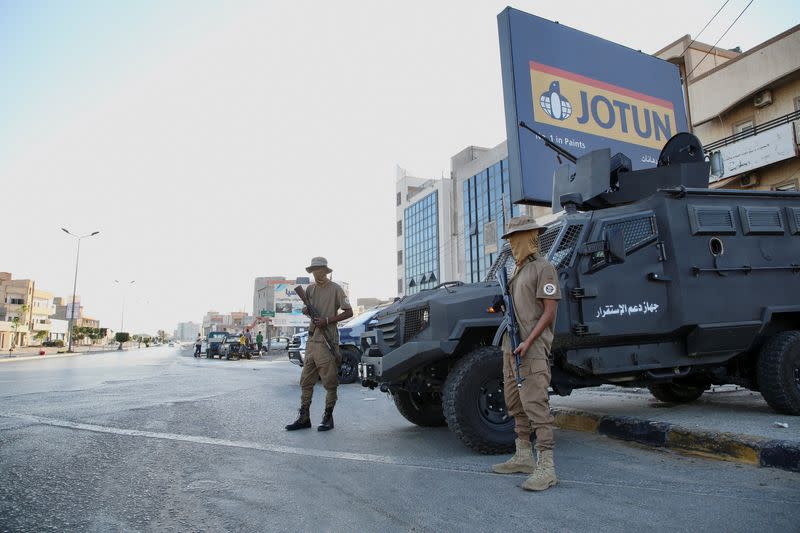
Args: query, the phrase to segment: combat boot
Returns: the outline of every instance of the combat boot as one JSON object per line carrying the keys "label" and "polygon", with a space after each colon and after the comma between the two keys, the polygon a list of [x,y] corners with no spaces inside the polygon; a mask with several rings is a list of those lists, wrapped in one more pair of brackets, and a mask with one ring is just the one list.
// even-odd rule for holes
{"label": "combat boot", "polygon": [[517,438],[515,441],[516,447],[515,454],[506,462],[498,464],[492,465],[492,471],[499,474],[527,473],[529,474],[534,472],[535,466],[532,447],[530,440]]}
{"label": "combat boot", "polygon": [[333,407],[325,408],[324,415],[322,421],[318,427],[318,431],[326,431],[330,430],[334,428],[334,420],[332,415]]}
{"label": "combat boot", "polygon": [[288,431],[292,431],[302,429],[307,429],[311,427],[309,412],[309,407],[301,407],[297,418],[294,422],[284,427]]}
{"label": "combat boot", "polygon": [[557,484],[557,479],[554,467],[553,452],[552,450],[539,451],[539,460],[535,470],[522,485],[522,489],[533,491],[543,491]]}

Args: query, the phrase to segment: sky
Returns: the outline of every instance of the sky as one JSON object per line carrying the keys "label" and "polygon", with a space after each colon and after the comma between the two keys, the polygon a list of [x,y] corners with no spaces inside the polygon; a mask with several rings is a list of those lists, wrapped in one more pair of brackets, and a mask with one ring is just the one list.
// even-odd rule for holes
{"label": "sky", "polygon": [[[178,321],[200,321],[205,311],[251,311],[254,277],[270,275],[302,276],[312,256],[327,256],[335,278],[349,282],[353,297],[388,297],[396,294],[395,165],[423,178],[448,176],[450,157],[469,145],[494,146],[506,139],[496,16],[508,3],[487,0],[453,1],[180,1],[0,0],[0,214],[0,271],[36,280],[37,287],[64,296],[72,293],[76,241],[61,231],[62,226],[77,234],[101,233],[82,241],[77,287],[87,314],[116,330],[120,327],[124,283],[125,329],[132,332],[172,331]],[[675,0],[665,8],[663,2],[519,1],[511,6],[651,54],[687,33],[695,37],[724,1]],[[747,50],[800,22],[800,3],[787,0],[756,0],[718,46]],[[712,45],[750,0],[731,0],[698,40]]]}

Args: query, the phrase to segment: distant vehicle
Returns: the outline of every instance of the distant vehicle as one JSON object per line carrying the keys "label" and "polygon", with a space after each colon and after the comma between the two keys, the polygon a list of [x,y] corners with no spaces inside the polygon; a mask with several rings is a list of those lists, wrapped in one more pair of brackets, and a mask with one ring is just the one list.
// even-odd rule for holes
{"label": "distant vehicle", "polygon": [[280,336],[282,337],[273,337],[270,341],[269,346],[271,350],[287,350],[291,341],[290,337],[286,337]]}
{"label": "distant vehicle", "polygon": [[226,337],[220,348],[220,359],[225,356],[225,359],[239,359],[243,357],[250,359],[254,355],[250,345],[244,345],[240,344],[240,334],[228,334]]}
{"label": "distant vehicle", "polygon": [[207,358],[212,358],[216,355],[221,357],[220,349],[224,341],[228,334],[227,332],[211,332],[207,335],[207,339],[206,352]]}
{"label": "distant vehicle", "polygon": [[[170,341],[168,344],[169,347],[174,347],[174,342]],[[158,346],[159,344],[160,343],[155,343],[154,346]]]}
{"label": "distant vehicle", "polygon": [[288,346],[288,357],[291,362],[296,365],[302,367],[304,362],[306,343],[308,336],[308,332],[306,331],[292,336],[291,340]]}

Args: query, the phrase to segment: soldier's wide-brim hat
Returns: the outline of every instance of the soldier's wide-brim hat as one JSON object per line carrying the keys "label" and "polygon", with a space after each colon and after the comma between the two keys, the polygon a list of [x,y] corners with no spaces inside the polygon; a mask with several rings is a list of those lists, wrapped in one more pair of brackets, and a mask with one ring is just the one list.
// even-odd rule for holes
{"label": "soldier's wide-brim hat", "polygon": [[330,273],[333,271],[328,266],[327,258],[321,257],[315,257],[311,260],[311,264],[306,268],[307,273],[311,273],[314,269],[318,269],[320,268],[325,269],[326,273]]}
{"label": "soldier's wide-brim hat", "polygon": [[545,227],[537,223],[534,217],[528,216],[519,216],[511,219],[508,223],[506,233],[502,235],[502,239],[508,239],[509,236],[516,233],[528,231],[545,229]]}

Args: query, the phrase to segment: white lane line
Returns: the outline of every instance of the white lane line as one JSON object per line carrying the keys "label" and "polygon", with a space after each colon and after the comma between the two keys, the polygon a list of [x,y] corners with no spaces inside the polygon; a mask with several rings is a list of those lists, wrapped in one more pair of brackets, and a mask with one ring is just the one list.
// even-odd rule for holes
{"label": "white lane line", "polygon": [[[376,454],[343,452],[295,447],[246,441],[239,441],[219,438],[129,429],[68,421],[27,414],[0,412],[0,417],[12,418],[33,423],[98,433],[147,438],[263,451],[319,458],[340,459],[361,462],[382,464],[426,470],[473,474],[485,476],[506,476],[488,471],[488,466],[479,464],[424,464],[397,457]],[[644,490],[651,492],[700,496],[749,501],[794,504],[799,504],[800,500],[781,500],[766,498],[754,498],[704,491],[694,491],[681,488],[672,489],[623,483],[570,480],[559,478],[559,484],[605,487],[616,487],[621,489]]]}

